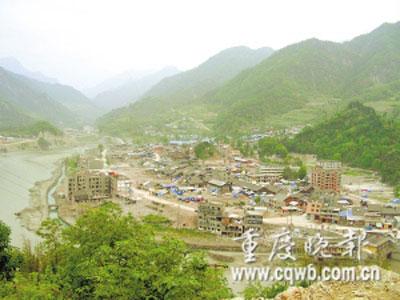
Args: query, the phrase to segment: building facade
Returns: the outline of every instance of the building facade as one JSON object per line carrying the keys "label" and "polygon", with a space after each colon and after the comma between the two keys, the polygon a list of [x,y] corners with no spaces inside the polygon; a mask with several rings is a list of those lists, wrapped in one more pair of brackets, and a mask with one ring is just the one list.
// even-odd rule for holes
{"label": "building facade", "polygon": [[341,181],[341,163],[334,161],[322,161],[317,163],[317,164],[312,170],[311,178],[311,182],[313,187],[321,190],[331,192],[340,193]]}
{"label": "building facade", "polygon": [[69,200],[79,202],[83,201],[100,200],[111,198],[115,197],[117,190],[117,183],[116,176],[107,172],[88,170],[82,170],[68,176],[67,181],[68,186],[67,187],[68,192],[67,195]]}

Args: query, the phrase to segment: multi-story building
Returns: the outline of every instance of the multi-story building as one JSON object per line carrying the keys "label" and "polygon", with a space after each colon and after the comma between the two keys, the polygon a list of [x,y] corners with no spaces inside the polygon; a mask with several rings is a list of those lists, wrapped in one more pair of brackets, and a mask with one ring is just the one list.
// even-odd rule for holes
{"label": "multi-story building", "polygon": [[224,205],[222,203],[211,201],[207,201],[209,202],[204,202],[199,205],[198,210],[198,226],[199,230],[202,230],[219,234],[221,234],[222,222]]}
{"label": "multi-story building", "polygon": [[338,193],[340,192],[341,180],[341,163],[336,161],[320,161],[312,170],[312,175],[311,182],[313,187],[325,191],[329,191],[333,192]]}
{"label": "multi-story building", "polygon": [[246,231],[252,228],[253,229],[257,230],[255,231],[260,231],[262,230],[263,220],[263,213],[258,211],[251,210],[247,210],[244,216],[244,231]]}
{"label": "multi-story building", "polygon": [[228,207],[230,208],[225,208],[223,212],[223,216],[221,222],[221,233],[219,233],[223,236],[232,237],[240,237],[243,233],[244,226],[243,225],[243,210],[239,208],[238,208]]}
{"label": "multi-story building", "polygon": [[307,203],[306,210],[306,214],[313,217],[320,214],[320,211],[322,207],[322,203],[318,201],[310,201]]}
{"label": "multi-story building", "polygon": [[262,230],[263,218],[262,213],[250,210],[246,211],[240,208],[235,208],[231,207],[225,208],[222,203],[213,201],[209,202],[204,202],[199,205],[198,212],[198,226],[199,230],[202,230],[218,234],[218,235],[230,237],[237,237],[242,236],[243,232],[251,228],[255,229],[258,231]]}
{"label": "multi-story building", "polygon": [[253,181],[255,181],[258,183],[272,183],[277,182],[283,178],[283,174],[284,168],[279,166],[261,166],[255,173],[251,174],[249,174],[249,178]]}
{"label": "multi-story building", "polygon": [[86,170],[82,170],[68,176],[67,183],[68,184],[67,188],[68,192],[67,195],[69,200],[78,202],[83,201],[96,200],[100,200],[115,197],[117,190],[117,184],[116,175],[112,173],[101,171]]}

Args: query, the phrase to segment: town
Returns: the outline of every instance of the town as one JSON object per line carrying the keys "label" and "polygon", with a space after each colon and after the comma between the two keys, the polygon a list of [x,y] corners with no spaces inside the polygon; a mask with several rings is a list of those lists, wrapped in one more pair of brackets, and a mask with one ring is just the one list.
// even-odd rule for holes
{"label": "town", "polygon": [[[69,158],[66,162],[66,178],[57,190],[57,207],[60,218],[71,224],[85,206],[96,206],[106,201],[113,201],[119,204],[125,212],[141,218],[147,215],[161,215],[168,219],[175,228],[184,228],[211,233],[223,240],[230,240],[241,237],[247,230],[252,229],[270,236],[283,227],[299,232],[304,240],[313,233],[322,232],[328,235],[331,241],[335,241],[350,228],[356,231],[364,230],[368,233],[363,249],[363,257],[371,259],[397,259],[400,222],[400,199],[390,199],[386,202],[369,196],[373,191],[361,187],[357,194],[352,183],[343,184],[345,167],[338,161],[318,160],[314,157],[305,174],[299,174],[300,167],[295,165],[285,166],[277,160],[273,163],[265,163],[254,157],[249,158],[230,145],[211,141],[195,142],[185,142],[173,141],[167,144],[133,145],[119,141],[119,143],[102,144],[84,154]],[[215,147],[215,153],[206,159],[199,159],[196,147]],[[327,249],[336,257],[340,257],[345,248],[333,245]],[[287,179],[288,168],[302,178]],[[268,248],[273,245],[271,239]]]}

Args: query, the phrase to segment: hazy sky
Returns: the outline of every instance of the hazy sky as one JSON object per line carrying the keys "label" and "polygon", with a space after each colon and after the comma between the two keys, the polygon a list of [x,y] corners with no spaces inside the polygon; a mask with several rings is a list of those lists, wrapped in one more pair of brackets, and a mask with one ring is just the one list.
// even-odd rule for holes
{"label": "hazy sky", "polygon": [[220,50],[237,45],[246,45],[254,48],[269,46],[275,49],[312,37],[328,40],[343,41],[363,33],[367,33],[384,22],[395,22],[400,20],[400,0],[334,0],[330,1],[316,0],[278,0],[274,1],[260,0],[151,0],[133,1],[111,0],[107,1],[95,0],[0,0],[0,57],[7,56],[16,57],[27,67],[57,78],[64,83],[71,84],[79,88],[90,86],[105,78],[129,69],[153,69],[172,64],[183,70],[192,68]]}

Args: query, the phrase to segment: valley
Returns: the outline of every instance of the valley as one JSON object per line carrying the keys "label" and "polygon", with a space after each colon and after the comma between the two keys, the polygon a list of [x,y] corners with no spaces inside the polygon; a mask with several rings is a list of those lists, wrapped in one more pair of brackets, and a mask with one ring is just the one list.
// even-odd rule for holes
{"label": "valley", "polygon": [[[192,23],[186,16],[175,15],[146,33],[158,13],[142,20],[140,10],[130,7],[118,21],[104,22],[106,16],[111,20],[108,9],[95,17],[102,20],[80,31],[69,21],[57,28],[61,33],[71,27],[76,30],[58,39],[64,52],[43,64],[46,55],[33,59],[23,51],[13,51],[15,58],[0,48],[0,100],[0,299],[246,299],[375,299],[382,288],[387,298],[398,299],[400,262],[400,22],[383,23],[354,31],[354,35],[332,41],[307,32],[307,37],[291,28],[296,39],[267,46],[269,28],[263,28],[256,42],[251,42],[251,34],[258,26],[246,31],[230,25],[215,33],[213,47],[201,39],[193,45],[192,35],[209,23],[203,20],[194,31],[175,38],[184,23]],[[348,280],[322,277],[325,268],[339,272],[370,270],[384,277],[365,280],[361,275]],[[313,268],[318,277],[292,276],[297,269]],[[77,35],[84,48],[75,53],[69,42]],[[90,13],[97,4],[80,11],[80,3],[73,11],[73,17]],[[240,39],[258,47],[235,46]],[[108,23],[102,32],[92,29],[102,23]],[[37,25],[38,35],[51,30]],[[264,272],[269,267],[275,272],[270,278]],[[144,35],[147,41],[143,45],[138,42]],[[240,269],[244,277],[237,280]],[[98,38],[97,49],[91,48]],[[42,14],[57,10],[53,7]],[[128,24],[141,21],[131,28]]]}

